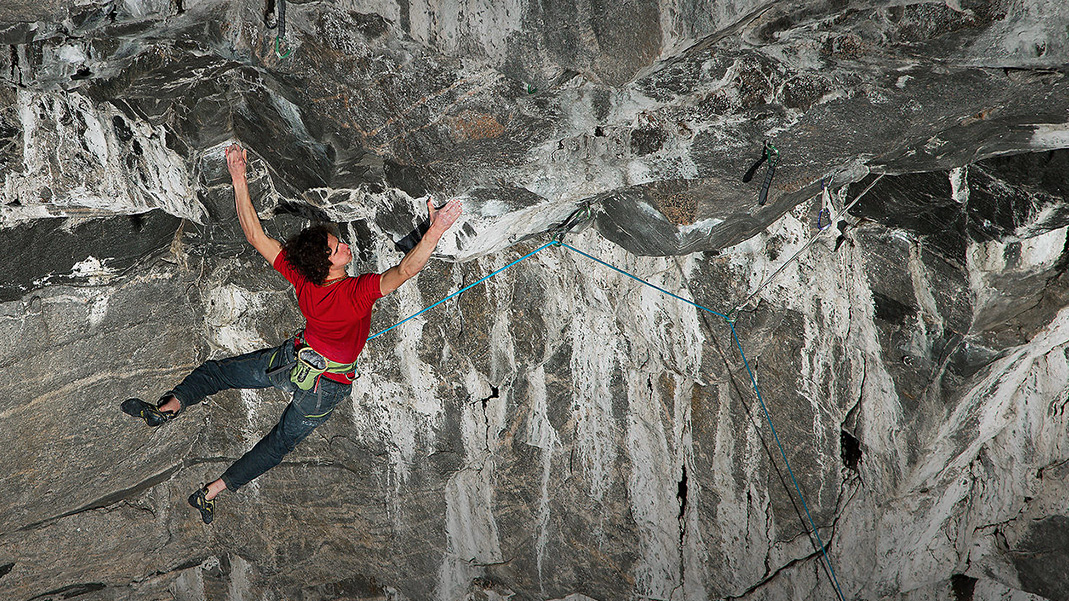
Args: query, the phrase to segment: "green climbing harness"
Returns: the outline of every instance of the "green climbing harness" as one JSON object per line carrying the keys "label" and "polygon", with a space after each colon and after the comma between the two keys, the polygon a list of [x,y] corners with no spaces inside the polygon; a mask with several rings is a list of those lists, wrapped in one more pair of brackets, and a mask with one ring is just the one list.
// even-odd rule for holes
{"label": "green climbing harness", "polygon": [[318,380],[324,373],[343,374],[355,374],[356,362],[345,364],[335,362],[325,357],[310,346],[302,346],[296,352],[296,364],[290,372],[290,380],[302,390],[310,390],[317,384]]}
{"label": "green climbing harness", "polygon": [[[343,375],[349,380],[354,380],[358,377],[356,361],[349,363],[340,363],[330,360],[310,346],[303,338],[303,331],[299,331],[294,338],[294,360],[290,362],[268,370],[268,376],[283,370],[289,370],[289,379],[300,389],[305,391],[313,389],[317,384],[320,377],[326,373]],[[280,351],[276,351],[274,355],[270,358],[269,365],[273,365],[277,356]]]}

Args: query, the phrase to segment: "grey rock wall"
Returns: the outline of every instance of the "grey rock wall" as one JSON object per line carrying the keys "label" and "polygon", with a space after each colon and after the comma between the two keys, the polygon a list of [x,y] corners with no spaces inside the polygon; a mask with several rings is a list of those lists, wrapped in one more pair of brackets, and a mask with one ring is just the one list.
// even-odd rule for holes
{"label": "grey rock wall", "polygon": [[[0,326],[0,433],[0,597],[15,599],[412,599],[831,599],[898,600],[1065,599],[1067,331],[1067,179],[1066,9],[1055,1],[930,3],[380,2],[287,4],[288,59],[277,58],[260,2],[13,3],[0,7],[0,219]],[[205,528],[184,502],[190,490],[219,474],[273,425],[288,400],[278,391],[223,392],[156,431],[138,427],[117,408],[128,395],[154,399],[200,362],[277,344],[301,325],[291,291],[246,243],[237,225],[221,149],[233,140],[249,147],[251,191],[270,235],[282,238],[314,219],[336,220],[359,251],[352,273],[386,270],[402,257],[395,244],[418,224],[423,196],[465,198],[466,215],[420,278],[378,303],[372,330],[380,330],[543,245],[563,222],[568,244],[734,320],[745,364],[728,323],[562,247],[551,247],[368,344],[351,398],[279,467],[220,503],[216,524]],[[767,138],[781,151],[767,206],[756,206],[759,183],[739,181]],[[817,211],[839,212],[861,197],[839,224],[818,231]],[[810,517],[828,550],[834,581],[809,530]]]}

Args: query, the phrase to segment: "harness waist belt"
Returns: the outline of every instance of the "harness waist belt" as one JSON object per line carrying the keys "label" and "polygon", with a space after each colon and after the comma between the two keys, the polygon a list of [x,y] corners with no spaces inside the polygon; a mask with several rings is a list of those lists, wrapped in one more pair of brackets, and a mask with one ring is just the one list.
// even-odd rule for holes
{"label": "harness waist belt", "polygon": [[[303,337],[303,332],[299,332],[294,336],[295,346],[295,350],[299,359],[303,359],[311,363],[318,369],[326,373],[341,374],[345,374],[354,371],[357,361],[349,363],[338,363],[328,358],[314,349]],[[314,357],[306,355],[302,358],[301,353],[310,350],[315,353]],[[321,359],[323,363],[319,363],[316,358]]]}

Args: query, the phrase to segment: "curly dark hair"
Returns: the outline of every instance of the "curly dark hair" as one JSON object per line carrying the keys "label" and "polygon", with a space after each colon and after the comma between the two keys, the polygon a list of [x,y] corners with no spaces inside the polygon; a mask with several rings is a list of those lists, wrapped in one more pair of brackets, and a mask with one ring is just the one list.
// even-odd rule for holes
{"label": "curly dark hair", "polygon": [[327,224],[318,224],[304,229],[288,239],[283,247],[286,261],[299,273],[313,284],[322,285],[327,278],[331,264],[329,258],[331,252],[328,243],[328,235],[338,236],[335,228]]}

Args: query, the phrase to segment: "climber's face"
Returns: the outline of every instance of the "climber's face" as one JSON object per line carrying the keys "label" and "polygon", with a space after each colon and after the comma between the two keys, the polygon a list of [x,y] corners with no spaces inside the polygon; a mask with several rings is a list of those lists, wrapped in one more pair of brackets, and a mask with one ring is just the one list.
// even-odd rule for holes
{"label": "climber's face", "polygon": [[342,242],[335,236],[328,234],[328,246],[330,249],[329,259],[331,263],[332,267],[343,267],[352,261],[352,254],[348,245]]}

